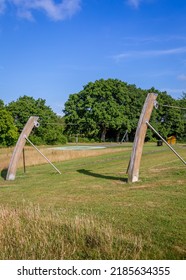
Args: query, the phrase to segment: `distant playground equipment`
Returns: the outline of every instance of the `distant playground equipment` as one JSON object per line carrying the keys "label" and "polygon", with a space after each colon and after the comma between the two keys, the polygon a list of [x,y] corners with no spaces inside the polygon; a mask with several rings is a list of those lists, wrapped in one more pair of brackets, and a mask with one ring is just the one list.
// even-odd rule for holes
{"label": "distant playground equipment", "polygon": [[124,142],[128,142],[129,140],[128,135],[128,131],[127,129],[123,136],[120,142],[120,143]]}
{"label": "distant playground equipment", "polygon": [[[141,159],[147,128],[147,127],[151,128],[152,131],[157,134],[157,136],[161,139],[162,143],[164,142],[181,161],[186,165],[186,162],[173,148],[155,129],[149,122],[152,112],[154,106],[157,110],[158,109],[157,94],[153,93],[149,93],[146,98],[140,117],[136,131],[135,136],[132,153],[131,156],[128,167],[127,171],[128,175],[128,182],[137,182],[139,178],[139,171]],[[172,138],[167,141],[174,140],[174,144],[175,142],[175,138],[171,137]],[[167,106],[169,105],[165,105],[163,106]]]}
{"label": "distant playground equipment", "polygon": [[49,159],[42,154],[39,150],[28,138],[33,128],[39,126],[39,122],[38,121],[39,117],[35,116],[31,116],[24,127],[20,135],[13,152],[8,169],[6,177],[6,180],[14,180],[16,176],[17,166],[18,168],[18,162],[23,151],[23,157],[24,155],[24,147],[27,141],[41,154],[56,171],[60,174],[62,173],[51,163]]}

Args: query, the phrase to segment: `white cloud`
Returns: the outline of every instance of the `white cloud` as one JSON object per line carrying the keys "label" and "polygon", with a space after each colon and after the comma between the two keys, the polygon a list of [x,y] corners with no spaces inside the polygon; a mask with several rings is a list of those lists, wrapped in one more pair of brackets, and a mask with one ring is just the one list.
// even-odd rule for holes
{"label": "white cloud", "polygon": [[5,9],[5,1],[7,0],[0,0],[0,13],[1,15],[4,11]]}
{"label": "white cloud", "polygon": [[141,1],[142,0],[129,0],[127,1],[129,5],[135,8],[138,8]]}
{"label": "white cloud", "polygon": [[181,80],[186,81],[186,74],[182,74],[177,77],[180,81]]}
{"label": "white cloud", "polygon": [[127,3],[129,5],[133,8],[138,9],[141,3],[145,3],[150,4],[148,3],[152,3],[156,0],[125,0]]}
{"label": "white cloud", "polygon": [[73,16],[76,12],[80,10],[81,2],[81,0],[62,0],[57,2],[60,2],[56,4],[54,0],[6,0],[0,0],[0,11],[2,10],[3,11],[5,6],[5,2],[7,5],[8,3],[12,4],[16,7],[18,16],[25,18],[30,20],[33,19],[33,11],[35,10],[39,11],[43,11],[47,16],[53,20],[57,21],[58,20],[64,20]]}
{"label": "white cloud", "polygon": [[119,61],[123,59],[132,57],[133,58],[137,58],[152,57],[159,56],[172,55],[177,54],[186,53],[186,47],[182,47],[182,48],[169,49],[165,50],[158,50],[140,51],[134,51],[124,52],[117,55],[114,55],[113,58],[117,61]]}

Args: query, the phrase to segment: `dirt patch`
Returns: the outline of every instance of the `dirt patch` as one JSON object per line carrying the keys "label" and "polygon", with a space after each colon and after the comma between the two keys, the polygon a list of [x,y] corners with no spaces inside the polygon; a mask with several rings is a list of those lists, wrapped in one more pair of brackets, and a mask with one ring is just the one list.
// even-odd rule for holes
{"label": "dirt patch", "polygon": [[178,252],[182,254],[186,254],[186,248],[183,248],[179,246],[174,246],[174,249]]}

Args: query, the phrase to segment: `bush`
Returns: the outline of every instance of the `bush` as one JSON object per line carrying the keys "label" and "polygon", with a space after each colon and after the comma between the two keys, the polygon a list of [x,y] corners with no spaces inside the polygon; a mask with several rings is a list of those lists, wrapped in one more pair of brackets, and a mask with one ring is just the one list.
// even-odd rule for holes
{"label": "bush", "polygon": [[59,135],[60,134],[56,135],[58,136],[54,135],[50,137],[48,136],[50,135],[44,135],[44,137],[43,138],[34,134],[35,135],[30,135],[29,139],[34,143],[32,144],[39,145],[46,145],[44,144],[50,145],[65,144],[67,143],[67,139],[63,134]]}
{"label": "bush", "polygon": [[58,143],[61,144],[66,144],[67,142],[67,137],[65,135],[61,135],[58,140],[58,141],[57,145]]}
{"label": "bush", "polygon": [[95,139],[91,138],[83,137],[69,136],[68,136],[67,140],[69,141],[67,142],[74,143],[94,143],[96,142]]}
{"label": "bush", "polygon": [[30,135],[29,138],[31,142],[35,145],[41,145],[46,144],[44,140],[42,139],[40,139],[42,138],[36,135]]}

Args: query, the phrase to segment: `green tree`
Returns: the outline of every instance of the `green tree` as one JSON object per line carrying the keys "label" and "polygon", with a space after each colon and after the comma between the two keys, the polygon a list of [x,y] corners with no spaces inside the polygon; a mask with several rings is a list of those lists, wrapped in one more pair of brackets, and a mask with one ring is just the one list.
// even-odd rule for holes
{"label": "green tree", "polygon": [[[157,100],[159,105],[158,109],[154,109],[151,118],[150,122],[160,133],[165,138],[171,135],[175,135],[180,140],[185,137],[186,117],[185,111],[174,108],[176,107],[185,104],[186,100],[186,94],[183,94],[182,100],[176,100],[165,92],[160,92],[153,87],[148,90],[142,90],[134,85],[130,85],[117,79],[112,79],[104,80],[102,79],[97,81],[88,83],[81,92],[70,95],[68,100],[65,104],[65,114],[66,130],[68,134],[84,134],[89,137],[100,137],[102,141],[105,141],[106,136],[113,139],[114,138],[118,140],[120,137],[127,129],[129,133],[129,139],[133,140],[135,135],[136,129],[141,112],[147,93],[152,92],[158,94]],[[147,131],[146,140],[152,140],[158,137],[149,129]]]}
{"label": "green tree", "polygon": [[4,104],[3,100],[0,99],[0,108],[4,108]]}
{"label": "green tree", "polygon": [[12,116],[11,115],[6,109],[0,108],[0,145],[3,146],[11,146],[15,144],[18,138],[18,132],[16,126],[14,125],[14,121]]}
{"label": "green tree", "polygon": [[90,137],[100,137],[101,141],[105,141],[106,135],[109,131],[113,131],[114,136],[118,139],[121,132],[128,130],[129,132],[136,127],[137,119],[140,115],[142,99],[144,101],[144,91],[138,89],[138,91],[134,85],[128,85],[128,84],[116,79],[111,79],[105,80],[101,79],[96,81],[93,83],[91,82],[84,86],[83,90],[78,93],[70,95],[68,100],[65,104],[65,110],[64,108],[66,127],[66,131],[69,133],[83,133]]}
{"label": "green tree", "polygon": [[64,127],[60,124],[60,118],[54,113],[50,107],[46,105],[46,101],[40,98],[36,100],[32,97],[27,96],[23,96],[16,101],[9,103],[6,108],[12,115],[19,132],[20,133],[30,116],[38,116],[40,125],[38,128],[34,128],[31,137],[32,141],[36,144],[52,144],[63,143],[65,142],[65,138],[63,134]]}
{"label": "green tree", "polygon": [[181,97],[178,101],[178,105],[180,108],[184,108],[179,110],[181,110],[181,116],[183,123],[184,128],[183,131],[182,136],[182,140],[186,141],[186,92],[183,92]]}
{"label": "green tree", "polygon": [[167,92],[158,92],[158,99],[157,97],[158,103],[158,109],[153,111],[152,118],[151,122],[153,125],[165,139],[169,136],[174,135],[179,139],[181,139],[183,135],[184,128],[184,124],[183,119],[181,114],[181,110],[176,107],[179,107],[179,101],[174,99],[174,98],[167,94]]}

